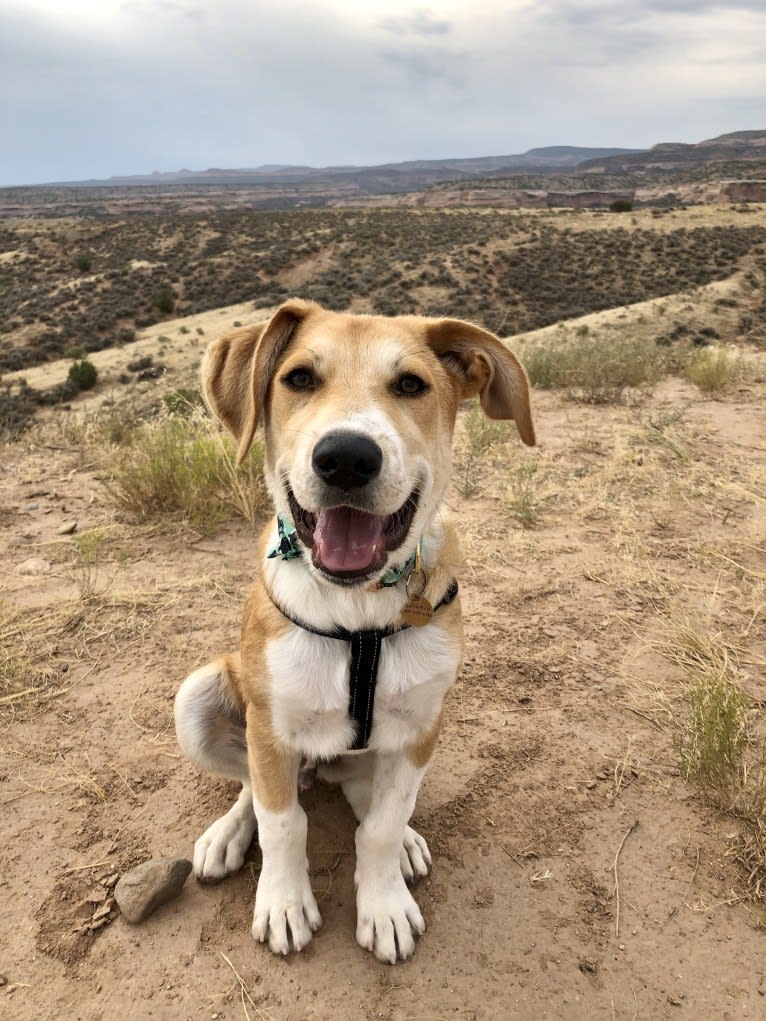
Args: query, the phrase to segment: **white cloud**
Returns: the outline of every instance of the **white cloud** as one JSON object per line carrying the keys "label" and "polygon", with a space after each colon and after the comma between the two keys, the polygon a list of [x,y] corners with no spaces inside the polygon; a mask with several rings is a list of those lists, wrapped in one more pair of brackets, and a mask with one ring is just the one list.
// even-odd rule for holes
{"label": "white cloud", "polygon": [[766,36],[766,15],[759,0],[742,0],[736,5],[678,0],[515,0],[478,5],[461,0],[432,3],[289,0],[109,0],[69,2],[0,0],[0,85],[4,100],[0,112],[0,183],[66,179],[191,166],[250,166],[265,162],[328,164],[513,152],[543,144],[648,145],[660,140],[692,141],[739,127],[766,127],[766,65],[759,47]]}

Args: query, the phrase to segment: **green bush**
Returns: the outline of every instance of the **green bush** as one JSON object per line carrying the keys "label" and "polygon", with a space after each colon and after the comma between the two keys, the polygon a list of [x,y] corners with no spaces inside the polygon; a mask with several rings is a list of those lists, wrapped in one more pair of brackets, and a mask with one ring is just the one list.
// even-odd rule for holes
{"label": "green bush", "polygon": [[617,198],[610,203],[609,210],[614,213],[629,212],[633,211],[633,203],[631,200],[623,198]]}
{"label": "green bush", "polygon": [[86,359],[73,362],[68,373],[68,381],[76,387],[78,391],[93,389],[97,381],[98,373],[94,364]]}
{"label": "green bush", "polygon": [[165,314],[171,314],[174,309],[174,297],[170,288],[166,287],[162,287],[155,290],[152,296],[152,305],[159,311]]}
{"label": "green bush", "polygon": [[76,262],[77,269],[82,273],[89,273],[92,267],[92,260],[90,256],[84,253],[82,253],[77,257]]}

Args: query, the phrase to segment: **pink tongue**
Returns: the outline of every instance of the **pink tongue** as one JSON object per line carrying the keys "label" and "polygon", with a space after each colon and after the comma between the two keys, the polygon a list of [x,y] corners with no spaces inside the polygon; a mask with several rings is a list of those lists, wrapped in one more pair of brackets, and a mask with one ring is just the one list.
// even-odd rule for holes
{"label": "pink tongue", "polygon": [[350,571],[361,570],[371,565],[384,546],[382,532],[383,518],[347,507],[340,507],[329,510],[322,510],[319,514],[314,533],[315,555],[321,566],[331,571]]}

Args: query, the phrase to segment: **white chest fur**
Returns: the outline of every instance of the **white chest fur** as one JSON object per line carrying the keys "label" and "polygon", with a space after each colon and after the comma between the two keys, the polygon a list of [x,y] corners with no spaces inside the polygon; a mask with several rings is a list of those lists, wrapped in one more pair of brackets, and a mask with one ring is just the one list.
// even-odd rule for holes
{"label": "white chest fur", "polygon": [[[329,759],[347,751],[353,739],[353,725],[348,715],[350,646],[346,641],[318,636],[293,625],[287,634],[269,645],[267,656],[271,685],[273,727],[281,741],[305,755],[319,759]],[[409,746],[431,726],[440,711],[443,695],[454,681],[460,658],[459,643],[436,621],[421,629],[412,628],[383,639],[376,688],[372,731],[369,744],[370,750],[398,752]]]}

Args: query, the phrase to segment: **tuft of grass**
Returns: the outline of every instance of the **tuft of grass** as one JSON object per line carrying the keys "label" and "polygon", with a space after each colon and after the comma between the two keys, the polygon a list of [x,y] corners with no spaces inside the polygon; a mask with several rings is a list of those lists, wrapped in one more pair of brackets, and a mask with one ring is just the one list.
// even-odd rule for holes
{"label": "tuft of grass", "polygon": [[574,338],[560,345],[536,344],[523,349],[522,358],[531,382],[544,389],[564,389],[569,398],[592,404],[616,403],[624,399],[626,391],[652,387],[663,374],[663,365],[659,357],[656,345],[649,341],[633,338],[594,337],[580,327]]}
{"label": "tuft of grass", "polygon": [[750,703],[741,689],[721,672],[710,669],[694,677],[684,693],[687,714],[679,742],[679,751],[684,779],[695,783],[706,796],[718,806],[730,809],[736,802],[745,780],[744,758],[749,742]]}
{"label": "tuft of grass", "polygon": [[506,422],[487,419],[482,410],[478,400],[474,400],[464,422],[464,442],[462,446],[462,461],[459,486],[461,494],[466,497],[474,495],[480,487],[479,467],[481,460],[492,448],[508,439],[508,426]]}
{"label": "tuft of grass", "polygon": [[106,538],[105,533],[99,529],[93,529],[73,536],[73,543],[77,552],[77,558],[75,569],[81,599],[86,600],[95,594],[98,583],[103,551]]}
{"label": "tuft of grass", "polygon": [[511,514],[524,528],[532,528],[539,519],[546,501],[540,494],[539,487],[542,477],[539,473],[539,462],[535,460],[528,460],[522,462],[509,471],[508,503]]}
{"label": "tuft of grass", "polygon": [[267,503],[263,476],[263,445],[256,441],[241,467],[237,468],[235,443],[227,436],[222,434],[213,420],[200,410],[185,417],[165,416],[139,426],[126,446],[114,450],[111,457],[111,477],[107,489],[117,505],[141,520],[170,516],[181,517],[203,531],[209,531],[237,513],[253,524]]}
{"label": "tuft of grass", "polygon": [[721,392],[741,379],[743,375],[743,365],[741,359],[732,355],[724,349],[703,348],[695,352],[688,365],[686,371],[690,380],[704,392],[709,393]]}
{"label": "tuft of grass", "polygon": [[757,710],[738,682],[739,669],[735,651],[724,642],[722,637],[691,618],[671,622],[667,636],[671,641],[666,650],[667,655],[685,668],[689,679],[683,694],[685,713],[679,724],[677,743],[682,775],[686,781],[694,784],[703,799],[713,807],[739,821],[739,831],[732,839],[729,854],[744,868],[748,893],[753,900],[762,900],[766,894],[766,740],[756,732]]}

